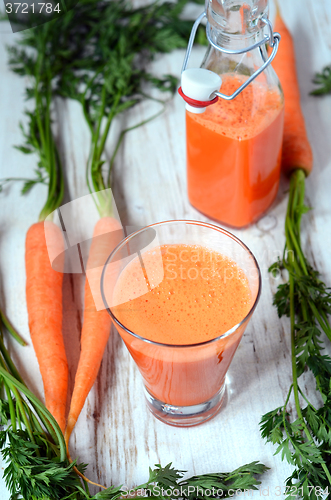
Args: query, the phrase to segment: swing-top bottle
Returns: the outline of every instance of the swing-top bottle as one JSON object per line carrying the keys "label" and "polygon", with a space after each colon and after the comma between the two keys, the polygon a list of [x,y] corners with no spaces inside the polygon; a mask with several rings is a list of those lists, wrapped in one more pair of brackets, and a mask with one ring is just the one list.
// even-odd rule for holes
{"label": "swing-top bottle", "polygon": [[[283,112],[284,108],[283,95],[279,81],[272,67],[268,65],[253,81],[232,100],[220,99],[203,110],[187,105],[186,115],[188,192],[190,203],[198,210],[210,218],[232,227],[243,227],[259,219],[270,206],[276,197],[280,175],[283,128]],[[209,45],[201,67],[216,73],[221,79],[220,91],[223,95],[230,96],[267,62],[268,56],[265,40],[265,32],[273,31],[268,21],[268,0],[207,0],[206,9]]]}

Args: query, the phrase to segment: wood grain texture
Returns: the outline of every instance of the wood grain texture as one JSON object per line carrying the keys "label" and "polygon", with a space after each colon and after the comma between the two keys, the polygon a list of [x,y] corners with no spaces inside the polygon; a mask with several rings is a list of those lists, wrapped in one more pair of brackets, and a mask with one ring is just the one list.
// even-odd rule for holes
{"label": "wood grain texture", "polygon": [[[227,403],[215,419],[196,428],[179,429],[166,426],[152,417],[145,408],[140,376],[117,333],[113,331],[102,364],[100,374],[80,417],[71,442],[71,453],[81,461],[89,463],[88,476],[100,483],[131,486],[146,481],[148,465],[173,463],[190,474],[230,470],[251,460],[259,460],[272,468],[263,478],[263,488],[270,488],[265,496],[276,499],[275,487],[282,487],[291,468],[273,455],[275,449],[261,441],[258,424],[262,414],[282,404],[291,381],[289,324],[286,319],[279,320],[271,299],[279,282],[267,274],[267,268],[282,251],[284,240],[283,226],[287,200],[287,182],[283,180],[277,199],[267,216],[248,229],[234,231],[253,251],[262,267],[263,291],[259,305],[246,331],[229,371]],[[161,117],[127,135],[115,163],[113,177],[115,199],[124,225],[137,226],[168,219],[207,220],[189,205],[186,193],[184,107],[180,97],[175,97]],[[315,159],[313,172],[307,182],[307,200],[315,209],[304,217],[303,228],[305,252],[321,273],[325,282],[331,285],[331,198],[329,192],[331,177],[331,96],[319,99],[309,96],[313,74],[331,61],[331,5],[329,0],[291,0],[280,0],[282,14],[294,37],[303,109]],[[28,341],[29,337],[25,300],[24,243],[26,230],[37,218],[45,192],[44,187],[37,187],[27,196],[21,198],[18,185],[10,185],[0,195],[0,301],[12,322]],[[4,44],[12,44],[19,35],[13,35],[6,26],[0,24],[0,177],[29,175],[34,169],[36,158],[23,155],[11,146],[22,142],[18,124],[24,117],[24,81],[8,71]],[[60,148],[64,159],[67,189],[65,202],[87,194],[84,175],[89,137],[78,104],[57,100],[55,119],[61,132]],[[83,277],[76,275],[65,277],[64,296],[64,334],[73,379],[78,360],[81,323]],[[22,348],[15,345],[12,350],[24,377],[36,394],[42,397],[42,383],[32,346]],[[120,126],[139,122],[155,111],[154,104],[142,104],[115,125],[107,145],[107,154],[109,158]],[[184,53],[178,51],[155,62],[158,72],[179,74]],[[192,64],[199,65],[204,50],[195,49]],[[314,386],[308,376],[305,382],[309,394],[314,398]],[[0,499],[7,500],[4,484],[0,479]],[[252,496],[260,498],[260,491]]]}

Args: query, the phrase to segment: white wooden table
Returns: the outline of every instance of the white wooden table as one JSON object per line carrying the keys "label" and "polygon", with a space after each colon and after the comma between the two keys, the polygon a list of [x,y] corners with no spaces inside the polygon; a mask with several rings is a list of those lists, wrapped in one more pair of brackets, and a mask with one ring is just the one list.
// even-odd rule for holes
{"label": "white wooden table", "polygon": [[[229,371],[228,382],[228,401],[216,418],[198,427],[179,429],[162,424],[150,415],[145,406],[141,379],[135,366],[116,332],[112,333],[97,382],[89,396],[71,441],[71,452],[80,461],[89,463],[87,476],[103,484],[132,486],[147,480],[148,466],[172,462],[178,468],[192,474],[231,470],[252,460],[260,460],[272,469],[263,476],[262,490],[254,493],[254,497],[279,498],[279,490],[292,469],[278,457],[273,456],[275,448],[262,442],[258,425],[262,414],[283,404],[291,380],[289,322],[285,319],[279,320],[271,299],[278,283],[267,272],[268,267],[282,251],[284,240],[283,225],[287,202],[287,183],[283,182],[276,202],[266,217],[250,228],[235,232],[254,252],[261,266],[263,277],[263,290],[260,302],[243,338]],[[315,158],[314,170],[307,183],[307,200],[315,209],[304,217],[303,228],[306,254],[317,267],[326,283],[331,285],[331,198],[330,193],[331,171],[331,95],[320,99],[309,96],[313,74],[331,61],[331,4],[329,0],[280,0],[282,12],[294,37],[303,108]],[[177,95],[162,117],[128,134],[117,158],[114,175],[114,194],[123,225],[143,225],[167,219],[205,219],[189,205],[186,193],[184,104]],[[25,295],[24,242],[27,229],[37,218],[46,192],[44,187],[36,187],[28,196],[20,197],[20,185],[12,184],[0,196],[0,302],[15,327],[29,340]],[[7,66],[5,44],[13,44],[19,35],[12,35],[8,23],[1,23],[0,29],[0,176],[32,176],[36,159],[32,156],[25,156],[12,147],[23,140],[17,123],[23,119],[24,99],[24,80],[10,72]],[[67,192],[65,202],[87,194],[84,173],[89,137],[78,103],[57,102],[57,117],[61,131],[61,150],[65,158]],[[66,275],[64,286],[64,335],[71,367],[71,385],[79,354],[79,337],[82,313],[82,277]],[[31,389],[42,399],[42,383],[32,346],[21,348],[11,344],[11,351]],[[165,73],[179,74],[184,51],[178,51],[159,60],[157,66]],[[146,104],[132,111],[126,121],[133,123],[147,116],[151,110]],[[192,63],[199,65],[204,49],[195,49]],[[0,499],[8,500],[4,482],[0,478]],[[314,398],[314,385],[308,378],[306,384],[310,397]],[[115,134],[110,138],[107,149],[110,154]]]}

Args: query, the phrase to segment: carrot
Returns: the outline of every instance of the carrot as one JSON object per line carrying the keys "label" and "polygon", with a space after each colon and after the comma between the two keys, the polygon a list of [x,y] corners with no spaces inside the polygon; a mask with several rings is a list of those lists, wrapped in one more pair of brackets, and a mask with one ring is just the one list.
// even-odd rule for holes
{"label": "carrot", "polygon": [[282,162],[282,170],[286,175],[290,175],[292,171],[300,168],[304,170],[307,177],[310,173],[313,165],[313,157],[311,147],[308,140],[303,113],[300,104],[300,93],[296,71],[295,53],[293,40],[277,8],[276,20],[274,27],[275,31],[279,32],[281,36],[278,52],[272,64],[280,80],[283,89],[285,101],[285,111]]}
{"label": "carrot", "polygon": [[[52,247],[52,254],[61,254],[64,258],[64,243],[60,229],[54,224],[47,220],[62,203],[64,194],[64,179],[61,160],[52,129],[54,108],[52,97],[54,81],[59,75],[60,50],[55,54],[50,65],[50,55],[55,48],[55,33],[52,25],[46,23],[35,30],[26,30],[30,32],[21,41],[24,48],[18,52],[16,47],[11,47],[9,62],[11,69],[16,72],[19,66],[21,76],[29,76],[29,87],[28,98],[33,100],[32,108],[26,112],[27,123],[22,130],[25,144],[17,148],[25,154],[35,152],[38,175],[33,179],[17,179],[25,181],[21,193],[26,193],[36,184],[41,183],[47,186],[47,196],[39,215],[39,222],[31,226],[26,235],[26,290],[27,310],[32,343],[37,357],[43,382],[46,406],[56,419],[63,432],[65,428],[65,414],[67,395],[68,369],[62,334],[62,287],[63,273],[52,269],[47,247]],[[57,260],[57,265],[61,271],[63,263],[60,256]],[[48,227],[49,239],[46,246],[45,230]],[[24,62],[26,58],[30,59],[28,67]]]}
{"label": "carrot", "polygon": [[[102,217],[96,224],[94,230],[93,237],[86,269],[87,278],[85,285],[85,298],[83,324],[81,339],[81,350],[67,422],[67,426],[65,432],[65,439],[68,447],[69,438],[77,421],[83,407],[88,394],[92,387],[96,379],[100,366],[105,348],[109,337],[111,326],[111,319],[108,313],[105,309],[97,310],[96,303],[98,304],[101,299],[100,288],[100,282],[102,270],[107,258],[118,242],[122,239],[121,232],[121,226],[115,218],[111,217]],[[102,239],[99,235],[103,235]]]}
{"label": "carrot", "polygon": [[46,243],[44,223],[46,223],[49,237],[47,244],[52,247],[52,253],[64,255],[64,244],[61,231],[54,223],[47,221],[34,224],[27,231],[25,260],[26,268],[26,298],[31,338],[38,361],[44,387],[45,403],[48,409],[54,416],[63,432],[65,428],[65,419],[68,377],[68,366],[62,334],[62,288],[63,274],[52,269]]}

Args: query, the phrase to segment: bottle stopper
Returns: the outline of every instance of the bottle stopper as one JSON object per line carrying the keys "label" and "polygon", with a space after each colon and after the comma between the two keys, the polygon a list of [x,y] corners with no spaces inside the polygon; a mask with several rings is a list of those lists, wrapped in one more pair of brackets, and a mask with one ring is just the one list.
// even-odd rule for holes
{"label": "bottle stopper", "polygon": [[181,79],[181,86],[178,90],[179,94],[182,96],[186,103],[186,109],[193,113],[203,113],[206,109],[206,107],[217,102],[219,96],[215,96],[214,92],[219,91],[222,83],[221,77],[215,73],[209,70],[201,68],[190,68],[182,72]]}

